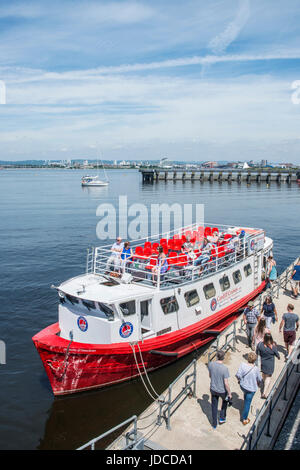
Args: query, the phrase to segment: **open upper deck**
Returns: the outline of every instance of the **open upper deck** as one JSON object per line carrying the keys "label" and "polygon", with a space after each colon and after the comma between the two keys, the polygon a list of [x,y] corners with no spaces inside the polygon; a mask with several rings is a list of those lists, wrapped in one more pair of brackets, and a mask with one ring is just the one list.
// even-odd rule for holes
{"label": "open upper deck", "polygon": [[[126,259],[118,254],[112,252],[112,244],[89,249],[87,259],[87,272],[104,276],[108,279],[112,278],[117,282],[129,284],[137,284],[153,288],[162,289],[178,286],[204,278],[235,264],[264,248],[266,238],[263,229],[220,225],[204,225],[194,224],[187,227],[143,239],[135,240],[130,242],[131,251]],[[162,260],[158,258],[158,250],[160,245],[163,249],[164,256]],[[202,244],[205,237],[210,245],[208,249]]]}

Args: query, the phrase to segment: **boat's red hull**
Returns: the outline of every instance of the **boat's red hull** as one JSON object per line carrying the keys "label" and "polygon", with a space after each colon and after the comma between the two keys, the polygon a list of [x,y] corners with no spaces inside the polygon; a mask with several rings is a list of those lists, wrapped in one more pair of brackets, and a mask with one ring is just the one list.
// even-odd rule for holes
{"label": "boat's red hull", "polygon": [[[33,337],[33,341],[41,357],[53,391],[54,395],[62,395],[105,386],[128,380],[139,375],[132,348],[129,343],[123,343],[103,345],[71,342],[58,336],[60,324],[56,323],[44,329]],[[212,329],[222,331],[238,316],[236,312],[252,298],[259,294],[264,287],[264,281],[255,291],[219,312],[186,328],[171,333],[146,340],[139,345],[147,371],[151,371],[167,364],[197,349],[213,339],[213,335],[205,332],[205,330]],[[140,370],[143,371],[143,366],[138,347],[135,346],[136,356]]]}

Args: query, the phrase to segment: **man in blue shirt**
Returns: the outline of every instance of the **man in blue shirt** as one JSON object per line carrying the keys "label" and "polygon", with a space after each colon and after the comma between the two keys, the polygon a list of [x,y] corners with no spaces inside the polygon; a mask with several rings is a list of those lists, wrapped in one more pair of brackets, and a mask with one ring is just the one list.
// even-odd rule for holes
{"label": "man in blue shirt", "polygon": [[298,292],[300,285],[300,259],[297,264],[294,267],[294,269],[291,278],[291,284],[293,295],[293,296],[296,300],[298,296]]}

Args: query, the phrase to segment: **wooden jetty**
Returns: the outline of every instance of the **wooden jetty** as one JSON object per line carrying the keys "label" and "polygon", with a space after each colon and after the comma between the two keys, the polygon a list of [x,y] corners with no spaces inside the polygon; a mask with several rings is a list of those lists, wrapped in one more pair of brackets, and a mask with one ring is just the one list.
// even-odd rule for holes
{"label": "wooden jetty", "polygon": [[[240,317],[217,338],[199,358],[194,360],[186,370],[136,419],[136,448],[152,450],[205,450],[272,449],[278,436],[300,384],[300,340],[298,339],[292,358],[285,362],[283,334],[279,332],[279,325],[288,303],[294,304],[296,313],[300,314],[300,297],[296,301],[290,297],[289,279],[298,258],[272,284],[272,288],[262,293],[255,301],[257,308],[261,308],[264,297],[271,293],[278,313],[278,322],[271,327],[271,332],[280,352],[280,360],[275,360],[275,369],[272,379],[272,388],[267,400],[263,400],[257,390],[252,402],[249,415],[251,421],[249,425],[243,425],[241,421],[241,413],[243,406],[243,394],[234,375],[241,362],[246,360],[247,354],[252,350],[248,347],[243,319]],[[217,349],[227,350],[224,362],[230,372],[229,382],[233,398],[233,406],[227,409],[227,423],[218,426],[214,431],[211,422],[211,401],[209,387],[210,383],[207,365],[209,360],[213,360]],[[127,429],[109,446],[108,450],[119,450],[128,447],[132,434],[127,434],[127,442],[125,438]],[[144,429],[139,434],[138,429]]]}
{"label": "wooden jetty", "polygon": [[244,182],[248,184],[255,183],[265,183],[269,184],[272,182],[279,184],[283,183],[290,184],[297,182],[300,183],[300,171],[284,170],[270,170],[266,169],[258,170],[244,169],[246,170],[234,169],[206,169],[194,170],[170,169],[166,170],[162,169],[150,169],[140,168],[139,171],[142,175],[142,182],[152,184],[161,181],[174,181],[172,182],[180,181],[184,182],[188,181],[193,182],[220,182],[218,183],[226,182],[230,183],[235,182],[240,183]]}

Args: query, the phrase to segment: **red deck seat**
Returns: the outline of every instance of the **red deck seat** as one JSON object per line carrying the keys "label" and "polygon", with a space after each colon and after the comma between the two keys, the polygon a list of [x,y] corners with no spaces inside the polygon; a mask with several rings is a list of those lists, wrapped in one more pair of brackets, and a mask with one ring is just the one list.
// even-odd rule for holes
{"label": "red deck seat", "polygon": [[167,240],[165,238],[161,238],[163,239],[160,239],[160,245],[164,246],[165,245],[167,244]]}
{"label": "red deck seat", "polygon": [[151,250],[151,242],[148,241],[144,243],[144,249],[149,249],[150,248]]}
{"label": "red deck seat", "polygon": [[204,237],[210,236],[212,235],[211,231],[211,227],[205,227],[204,232]]}
{"label": "red deck seat", "polygon": [[169,239],[167,242],[167,245],[170,250],[174,249],[174,245],[175,241],[173,239]]}
{"label": "red deck seat", "polygon": [[169,255],[169,258],[172,258],[177,257],[177,252],[171,251]]}
{"label": "red deck seat", "polygon": [[188,259],[187,255],[179,255],[177,259],[177,263],[176,264],[178,267],[182,267],[188,265]]}
{"label": "red deck seat", "polygon": [[152,270],[153,267],[157,265],[157,259],[155,258],[150,258],[150,262],[149,265],[147,265],[144,267],[148,270]]}

